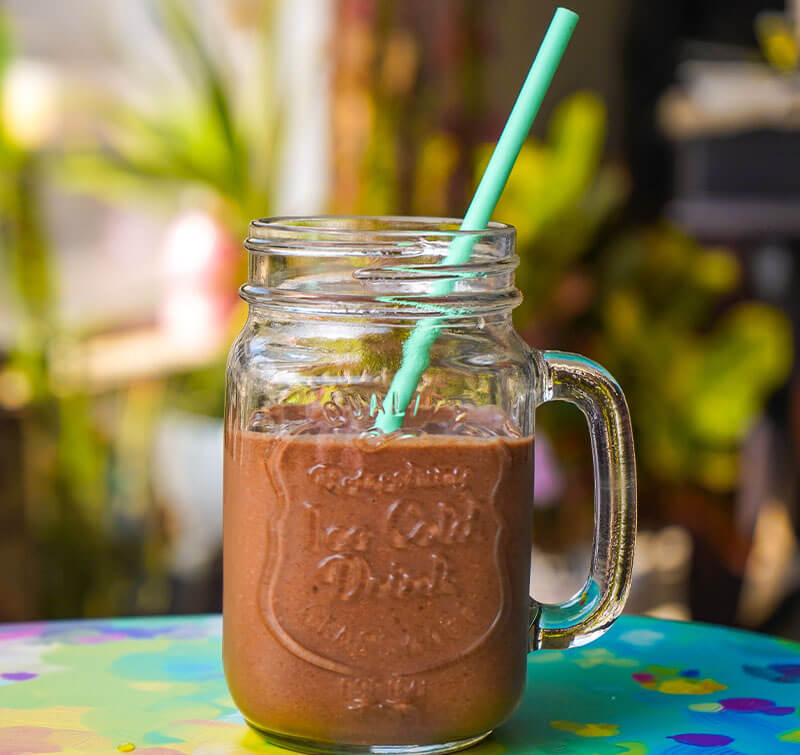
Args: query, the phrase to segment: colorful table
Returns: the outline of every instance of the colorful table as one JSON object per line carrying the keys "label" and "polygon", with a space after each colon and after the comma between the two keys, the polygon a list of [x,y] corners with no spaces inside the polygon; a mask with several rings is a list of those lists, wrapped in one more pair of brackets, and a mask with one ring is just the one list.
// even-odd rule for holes
{"label": "colorful table", "polygon": [[[600,641],[578,650],[536,652],[529,660],[529,682],[524,702],[512,721],[472,751],[471,755],[529,754],[638,755],[668,753],[672,755],[778,755],[800,751],[800,645],[752,634],[715,627],[624,617]],[[220,662],[220,618],[211,616],[0,625],[0,755],[134,752],[138,755],[279,753],[246,725],[228,697]]]}

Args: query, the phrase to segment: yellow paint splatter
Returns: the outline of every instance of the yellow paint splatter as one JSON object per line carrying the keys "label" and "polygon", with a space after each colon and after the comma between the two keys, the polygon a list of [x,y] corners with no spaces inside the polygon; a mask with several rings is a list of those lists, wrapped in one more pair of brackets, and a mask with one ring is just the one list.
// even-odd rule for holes
{"label": "yellow paint splatter", "polygon": [[551,721],[550,726],[555,729],[569,732],[582,737],[607,737],[619,735],[619,725],[602,723],[597,724],[593,723],[583,723],[567,721]]}
{"label": "yellow paint splatter", "polygon": [[708,694],[726,689],[726,687],[711,679],[698,679],[680,678],[669,679],[659,682],[656,688],[659,692],[666,694],[687,695],[701,695]]}
{"label": "yellow paint splatter", "polygon": [[640,742],[616,742],[613,746],[620,748],[627,748],[618,755],[647,755],[648,751],[647,746]]}
{"label": "yellow paint splatter", "polygon": [[646,667],[646,671],[647,671],[658,676],[674,676],[679,674],[680,670],[679,668],[668,667],[664,667],[656,665],[650,665]]}
{"label": "yellow paint splatter", "polygon": [[800,729],[796,729],[791,731],[783,733],[778,738],[779,740],[784,741],[796,743],[800,743]]}
{"label": "yellow paint splatter", "polygon": [[648,666],[646,673],[636,673],[631,676],[639,685],[645,689],[658,691],[664,694],[681,695],[705,695],[726,689],[726,686],[721,684],[710,678],[700,679],[689,676],[685,677],[677,674],[675,669],[666,668],[655,666]]}
{"label": "yellow paint splatter", "polygon": [[252,746],[241,746],[231,742],[222,742],[218,741],[212,742],[206,742],[199,747],[192,750],[192,755],[251,755],[255,752],[267,752],[263,739],[258,742],[254,742]]}
{"label": "yellow paint splatter", "polygon": [[137,682],[129,682],[130,687],[141,691],[152,692],[156,692],[169,690],[174,685],[170,682],[144,681]]}
{"label": "yellow paint splatter", "polygon": [[126,752],[131,752],[135,750],[135,745],[129,742],[120,745],[117,747],[118,751],[128,753]]}
{"label": "yellow paint splatter", "polygon": [[722,704],[710,702],[712,703],[700,703],[692,704],[688,706],[691,710],[699,712],[715,713],[723,710]]}
{"label": "yellow paint splatter", "polygon": [[37,726],[50,729],[65,729],[86,730],[86,726],[82,722],[82,715],[91,709],[86,707],[55,706],[43,709],[24,709],[0,708],[0,719],[5,727],[14,726]]}
{"label": "yellow paint splatter", "polygon": [[616,667],[634,667],[639,664],[635,659],[621,658],[617,657],[613,652],[603,648],[604,649],[593,649],[582,651],[582,657],[575,660],[575,663],[580,667],[586,669],[602,665]]}

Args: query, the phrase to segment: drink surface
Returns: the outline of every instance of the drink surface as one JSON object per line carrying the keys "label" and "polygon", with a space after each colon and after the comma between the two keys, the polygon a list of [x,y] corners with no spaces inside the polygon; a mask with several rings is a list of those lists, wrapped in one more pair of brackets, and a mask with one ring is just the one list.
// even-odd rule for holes
{"label": "drink surface", "polygon": [[278,734],[344,744],[433,744],[476,736],[504,721],[515,708],[523,689],[527,638],[533,462],[533,438],[430,434],[424,431],[386,436],[336,431],[310,420],[285,433],[230,430],[226,439],[224,523],[224,656],[226,675],[234,700],[251,723]]}

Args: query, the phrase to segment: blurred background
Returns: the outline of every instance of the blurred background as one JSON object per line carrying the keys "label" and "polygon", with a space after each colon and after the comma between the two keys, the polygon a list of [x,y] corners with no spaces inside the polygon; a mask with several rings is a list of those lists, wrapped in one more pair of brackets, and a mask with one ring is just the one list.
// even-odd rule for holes
{"label": "blurred background", "polygon": [[[0,620],[220,610],[221,422],[225,353],[244,316],[235,292],[244,272],[240,243],[253,217],[326,212],[461,215],[554,9],[544,0],[82,0],[3,0],[0,14]],[[794,366],[800,309],[800,2],[752,0],[573,0],[583,19],[494,217],[517,226],[524,305],[515,313],[517,327],[532,346],[580,351],[605,364],[623,385],[631,405],[639,456],[641,526],[629,612],[742,626],[800,639],[799,475],[800,463],[800,383]],[[566,405],[539,411],[534,570],[537,597],[561,600],[583,582],[591,539],[591,462],[583,419]]]}

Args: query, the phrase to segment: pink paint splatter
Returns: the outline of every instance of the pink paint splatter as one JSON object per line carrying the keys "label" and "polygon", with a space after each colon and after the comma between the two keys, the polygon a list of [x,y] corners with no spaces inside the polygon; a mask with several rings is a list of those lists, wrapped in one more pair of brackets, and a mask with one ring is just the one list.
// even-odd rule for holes
{"label": "pink paint splatter", "polygon": [[88,645],[99,644],[119,640],[123,640],[128,638],[126,634],[117,632],[105,632],[107,633],[90,634],[72,638],[72,642],[76,644]]}
{"label": "pink paint splatter", "polygon": [[44,624],[38,623],[36,624],[22,624],[5,627],[0,630],[0,642],[23,639],[30,637],[37,637],[41,635],[44,629]]}
{"label": "pink paint splatter", "polygon": [[170,722],[169,726],[186,725],[196,725],[222,727],[240,727],[239,723],[224,721],[204,719],[186,719],[184,720],[178,720]]}
{"label": "pink paint splatter", "polygon": [[45,727],[29,726],[13,726],[0,729],[0,755],[19,755],[23,753],[27,755],[36,755],[42,753],[62,752],[62,748],[49,741],[53,730]]}

